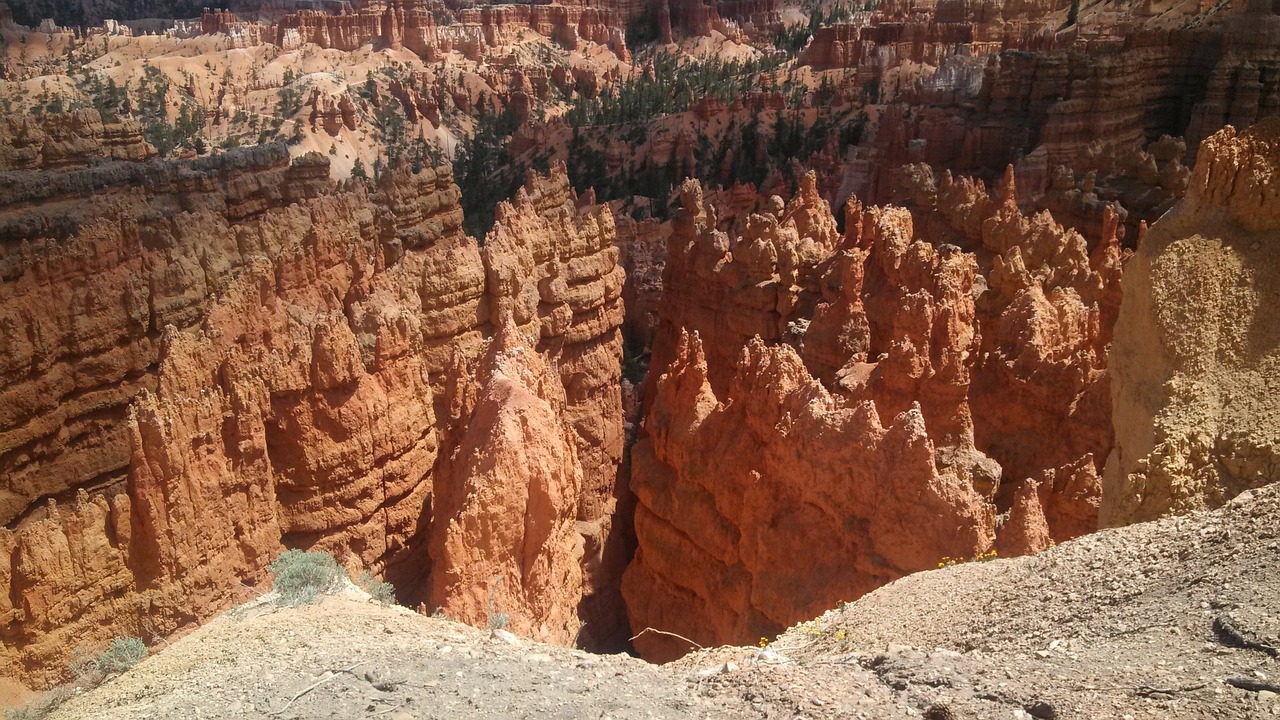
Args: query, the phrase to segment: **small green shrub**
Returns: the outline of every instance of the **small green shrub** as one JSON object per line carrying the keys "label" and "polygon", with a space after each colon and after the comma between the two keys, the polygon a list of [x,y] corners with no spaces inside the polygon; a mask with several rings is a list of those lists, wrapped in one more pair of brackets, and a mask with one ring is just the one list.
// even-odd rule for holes
{"label": "small green shrub", "polygon": [[91,687],[101,680],[100,674],[97,668],[97,657],[83,646],[77,646],[73,652],[68,667],[73,677],[73,682],[76,686],[85,687]]}
{"label": "small green shrub", "polygon": [[508,613],[496,611],[496,606],[495,599],[498,588],[502,582],[503,576],[499,574],[491,588],[488,599],[488,621],[490,630],[497,630],[505,628],[509,622],[510,618]]}
{"label": "small green shrub", "polygon": [[268,566],[275,577],[273,588],[279,595],[278,603],[291,606],[295,606],[311,602],[319,594],[331,591],[347,575],[330,554],[323,552],[307,552],[299,550],[287,550]]}
{"label": "small green shrub", "polygon": [[358,584],[376,600],[384,605],[395,604],[395,588],[393,584],[378,579],[366,571],[362,573],[359,578]]}
{"label": "small green shrub", "polygon": [[126,637],[116,637],[102,654],[98,656],[96,663],[96,669],[104,675],[123,672],[134,666],[146,656],[147,649],[144,643],[138,638]]}
{"label": "small green shrub", "polygon": [[489,625],[491,630],[495,630],[504,629],[509,622],[510,618],[509,614],[504,612],[497,612],[489,616]]}

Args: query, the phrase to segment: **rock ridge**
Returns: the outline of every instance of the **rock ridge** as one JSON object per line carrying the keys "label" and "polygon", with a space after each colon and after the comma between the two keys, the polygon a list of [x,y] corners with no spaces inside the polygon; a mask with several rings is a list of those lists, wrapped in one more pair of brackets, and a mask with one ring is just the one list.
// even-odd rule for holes
{"label": "rock ridge", "polygon": [[[626,554],[613,524],[622,436],[620,388],[622,285],[611,213],[572,193],[562,164],[530,182],[503,212],[485,248],[461,231],[460,195],[449,168],[386,171],[377,186],[329,181],[327,158],[313,154],[290,161],[284,146],[263,146],[195,160],[145,164],[117,161],[65,172],[29,171],[2,174],[0,274],[0,457],[6,527],[0,537],[13,562],[4,565],[4,674],[42,685],[59,680],[72,647],[124,633],[160,637],[194,624],[248,595],[283,546],[330,550],[352,568],[380,573],[396,584],[404,599],[481,617],[495,577],[503,576],[503,608],[515,627],[553,642],[573,642],[583,618],[592,624],[592,641],[607,646],[620,631],[616,586]],[[467,466],[498,457],[509,469],[528,470],[513,452],[546,449],[550,485],[526,506],[528,522],[553,524],[544,553],[520,556],[530,537],[504,544],[466,529],[512,520],[490,508],[459,509],[452,501],[472,476]],[[517,317],[525,350],[496,364],[489,357],[504,316]],[[539,408],[525,441],[509,447],[475,442],[528,415],[522,407]],[[450,573],[462,551],[473,575],[434,585],[433,572]],[[506,558],[538,558],[535,575],[513,573]],[[531,386],[507,382],[530,372],[543,379]]]}

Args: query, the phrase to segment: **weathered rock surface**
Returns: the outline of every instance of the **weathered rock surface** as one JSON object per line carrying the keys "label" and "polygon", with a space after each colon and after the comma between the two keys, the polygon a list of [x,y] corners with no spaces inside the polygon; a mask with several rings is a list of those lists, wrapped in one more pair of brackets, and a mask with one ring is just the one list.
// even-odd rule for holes
{"label": "weathered rock surface", "polygon": [[[496,576],[504,576],[501,608],[518,628],[555,642],[573,641],[580,613],[594,623],[595,641],[606,644],[620,623],[616,588],[625,554],[611,525],[622,439],[620,371],[621,279],[609,210],[577,204],[560,165],[546,178],[533,177],[514,207],[504,211],[486,249],[462,233],[459,194],[448,169],[386,172],[377,188],[330,183],[326,158],[309,154],[290,163],[284,146],[266,146],[189,162],[108,162],[88,170],[0,174],[0,469],[6,555],[2,629],[4,674],[40,683],[58,680],[74,647],[122,633],[160,636],[200,621],[249,592],[281,547],[327,548],[351,566],[386,574],[407,601],[430,601],[481,619]],[[518,505],[467,505],[465,483],[501,479],[529,490],[523,532],[492,535],[474,528],[512,527]],[[518,323],[524,346],[487,341],[508,315]],[[465,564],[470,572],[433,585],[432,567],[451,574]],[[512,350],[496,362],[493,346]],[[537,464],[517,459],[536,450]]]}
{"label": "weathered rock surface", "polygon": [[[259,720],[308,687],[281,715],[354,717],[380,707],[431,708],[441,713],[485,718],[545,714],[595,720],[604,706],[622,717],[681,718],[805,717],[822,720],[867,716],[883,720],[935,717],[1178,718],[1245,720],[1274,717],[1278,698],[1224,684],[1229,677],[1248,678],[1271,661],[1213,630],[1228,623],[1247,639],[1270,644],[1280,626],[1280,577],[1271,571],[1276,553],[1269,546],[1280,532],[1280,486],[1252,491],[1216,511],[1140,524],[1066,543],[1034,557],[960,564],[911,576],[793,627],[767,647],[720,647],[698,652],[672,664],[655,665],[621,654],[593,655],[379,605],[351,586],[315,604],[275,609],[262,598],[226,612],[191,634],[152,651],[139,665],[97,687],[66,696],[49,720],[131,720],[138,717],[180,717],[196,708],[225,720]],[[354,671],[320,675],[317,670],[349,667],[353,656],[365,663]],[[26,707],[35,713],[48,707],[37,699]]]}
{"label": "weathered rock surface", "polygon": [[288,50],[307,44],[347,51],[370,45],[396,50],[405,48],[426,59],[435,60],[454,50],[476,60],[485,49],[517,44],[519,32],[530,29],[572,50],[584,41],[607,46],[624,62],[631,58],[624,37],[625,17],[614,10],[573,4],[537,5],[487,5],[459,10],[457,23],[438,24],[428,4],[419,2],[389,3],[366,3],[352,12],[333,14],[316,10],[303,10],[286,14],[273,21],[242,20],[233,13],[207,9],[201,19],[202,33],[227,35],[236,45],[245,46],[266,42]]}
{"label": "weathered rock surface", "polygon": [[[899,576],[934,566],[944,558],[973,558],[997,542],[1004,552],[1029,553],[1096,528],[1098,464],[1110,448],[1105,360],[1121,260],[1112,222],[1091,258],[1086,240],[1043,215],[1028,217],[1016,208],[1012,171],[993,200],[980,183],[923,175],[912,210],[848,205],[843,237],[809,175],[794,201],[748,218],[741,238],[716,230],[716,211],[695,182],[686,182],[669,247],[642,433],[631,455],[638,550],[623,583],[633,629],[675,632],[703,645],[755,641],[843,599],[855,598]],[[635,642],[646,658],[669,659],[690,649],[687,642],[649,632]]]}
{"label": "weathered rock surface", "polygon": [[431,598],[446,614],[473,625],[509,626],[514,632],[561,644],[573,643],[578,629],[577,605],[581,597],[583,540],[574,527],[583,475],[571,432],[563,420],[566,407],[564,389],[544,358],[524,344],[514,325],[504,328],[493,341],[477,372],[478,389],[451,467],[451,477],[434,499],[434,518],[447,525],[435,535],[432,549]]}
{"label": "weathered rock surface", "polygon": [[69,113],[53,115],[42,122],[31,116],[14,114],[6,117],[0,125],[0,171],[42,169],[56,169],[80,166],[96,159],[143,160],[155,155],[154,149],[142,138],[141,127],[135,120],[127,119],[104,123],[95,110],[82,110]]}
{"label": "weathered rock surface", "polygon": [[1106,465],[1101,521],[1107,525],[1125,524],[1165,514],[1218,506],[1243,490],[1280,479],[1280,409],[1275,401],[1280,335],[1273,316],[1280,287],[1280,266],[1276,258],[1277,232],[1280,228],[1280,201],[1274,184],[1280,175],[1280,121],[1268,120],[1242,133],[1228,127],[1203,142],[1186,196],[1148,232],[1126,271],[1112,358],[1115,446]]}
{"label": "weathered rock surface", "polygon": [[1193,4],[1151,13],[1138,9],[1114,22],[1096,8],[1073,29],[1061,29],[1062,3],[880,5],[875,12],[857,13],[846,23],[820,28],[799,59],[817,69],[844,68],[864,101],[880,106],[855,149],[845,157],[839,191],[825,196],[840,201],[852,194],[872,203],[892,202],[892,176],[902,164],[920,163],[993,182],[1009,163],[1018,167],[1020,199],[1026,206],[1053,210],[1057,221],[1092,236],[1099,231],[1101,204],[1115,204],[1122,220],[1121,239],[1132,248],[1141,222],[1153,223],[1185,190],[1185,163],[1193,160],[1201,141],[1228,123],[1241,128],[1280,113],[1280,14],[1268,2],[1255,2],[1192,19]]}

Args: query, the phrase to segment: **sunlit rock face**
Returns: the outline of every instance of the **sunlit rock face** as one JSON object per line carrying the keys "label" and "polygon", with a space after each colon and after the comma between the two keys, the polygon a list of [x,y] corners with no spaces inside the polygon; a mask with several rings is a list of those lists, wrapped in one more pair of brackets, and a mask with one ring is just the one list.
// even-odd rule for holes
{"label": "sunlit rock face", "polygon": [[1280,416],[1273,394],[1280,340],[1269,299],[1280,285],[1280,269],[1274,256],[1280,208],[1275,182],[1280,173],[1280,123],[1273,118],[1242,132],[1228,126],[1202,143],[1186,197],[1150,229],[1126,270],[1112,354],[1115,447],[1106,464],[1101,520],[1105,525],[1120,525],[1221,504],[1248,488],[1276,481]]}
{"label": "sunlit rock face", "polygon": [[[794,200],[748,218],[741,237],[718,232],[715,207],[705,202],[697,182],[686,182],[669,246],[641,438],[632,452],[632,486],[639,500],[635,521],[639,549],[623,581],[633,631],[661,628],[704,645],[752,642],[910,572],[934,567],[946,558],[970,559],[994,547],[1008,555],[1032,552],[1096,528],[1100,464],[1111,447],[1105,355],[1115,314],[1122,257],[1112,216],[1108,233],[1091,244],[1045,215],[1028,216],[1017,210],[1012,169],[992,198],[980,183],[921,175],[917,207],[868,208],[849,203],[843,235],[809,175]],[[668,660],[690,649],[683,640],[648,632],[635,641],[644,656]]]}
{"label": "sunlit rock face", "polygon": [[[423,601],[483,623],[493,587],[513,627],[550,642],[580,641],[581,617],[593,620],[594,641],[607,644],[623,629],[617,588],[626,554],[613,528],[623,434],[620,386],[622,283],[611,213],[571,193],[562,165],[530,180],[500,215],[484,249],[461,231],[460,197],[449,168],[385,172],[379,184],[332,184],[323,156],[290,157],[278,144],[182,162],[101,161],[89,168],[0,174],[0,335],[0,475],[5,547],[5,673],[38,684],[56,682],[75,646],[142,631],[158,636],[196,623],[255,592],[268,564],[285,546],[328,550],[350,567],[386,574],[407,602]],[[501,502],[469,503],[469,489],[481,481]],[[102,144],[93,153],[114,158],[116,145]]]}

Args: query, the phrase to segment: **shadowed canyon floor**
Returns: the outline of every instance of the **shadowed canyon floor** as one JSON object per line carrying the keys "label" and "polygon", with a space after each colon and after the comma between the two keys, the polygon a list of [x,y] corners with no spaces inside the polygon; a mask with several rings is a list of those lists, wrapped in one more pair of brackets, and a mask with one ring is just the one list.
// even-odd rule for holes
{"label": "shadowed canyon floor", "polygon": [[1280,673],[1280,574],[1280,487],[1245,492],[1222,509],[1111,530],[1060,545],[1034,557],[967,563],[910,576],[790,630],[766,648],[721,648],[694,653],[674,664],[656,667],[626,656],[593,655],[496,634],[374,603],[354,591],[310,606],[282,609],[259,601],[231,610],[105,684],[69,701],[51,716],[56,719],[218,717],[342,718],[389,717],[398,720],[459,717],[642,718],[799,717],[822,718],[1261,718],[1280,716],[1280,701],[1274,693],[1248,691],[1225,683],[1232,678],[1274,681]]}

